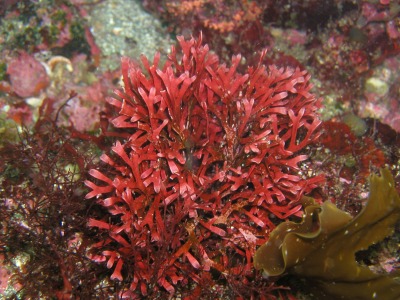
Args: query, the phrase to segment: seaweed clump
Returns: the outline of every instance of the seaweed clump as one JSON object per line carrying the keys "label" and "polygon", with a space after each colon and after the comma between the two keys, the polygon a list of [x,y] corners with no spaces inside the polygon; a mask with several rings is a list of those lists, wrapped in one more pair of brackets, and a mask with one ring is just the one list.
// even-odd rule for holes
{"label": "seaweed clump", "polygon": [[[81,200],[84,192],[83,185],[87,171],[91,167],[93,158],[97,148],[90,142],[74,138],[71,130],[58,126],[53,107],[54,101],[46,98],[39,110],[39,117],[32,128],[24,127],[15,131],[16,138],[13,142],[3,140],[0,145],[0,273],[0,289],[0,299],[106,299],[112,296],[117,286],[107,280],[105,267],[95,265],[86,256],[88,245],[93,243],[93,234],[85,223],[90,205]],[[5,129],[13,125],[5,123]]]}
{"label": "seaweed clump", "polygon": [[307,285],[311,287],[314,294],[327,299],[400,299],[400,283],[394,278],[399,276],[399,271],[388,273],[379,274],[372,271],[366,266],[361,265],[356,261],[355,253],[362,250],[392,234],[396,224],[400,218],[400,197],[396,190],[393,178],[389,170],[383,169],[380,176],[374,175],[370,176],[370,194],[367,204],[355,218],[338,208],[330,202],[325,202],[321,205],[315,203],[314,199],[303,196],[304,216],[301,223],[287,222],[281,224],[272,232],[268,241],[257,250],[254,259],[254,265],[256,269],[262,269],[267,276],[279,276],[286,272],[306,279]]}

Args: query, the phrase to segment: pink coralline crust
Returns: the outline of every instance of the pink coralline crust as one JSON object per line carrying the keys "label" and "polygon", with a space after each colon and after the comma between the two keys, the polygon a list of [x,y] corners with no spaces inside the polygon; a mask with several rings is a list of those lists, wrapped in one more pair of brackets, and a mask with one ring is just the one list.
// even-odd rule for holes
{"label": "pink coralline crust", "polygon": [[[67,116],[68,117],[58,122],[58,124],[63,125],[73,125],[74,129],[80,132],[89,132],[94,130],[98,127],[98,123],[93,120],[97,120],[100,113],[104,105],[95,105],[88,101],[85,102],[86,99],[83,97],[73,97],[68,103],[64,110],[64,111]],[[90,96],[91,87],[87,87],[87,92]],[[97,92],[101,93],[100,87]],[[96,99],[94,98],[88,98],[91,99]]]}
{"label": "pink coralline crust", "polygon": [[363,24],[368,36],[368,39],[377,44],[376,40],[378,40],[379,36],[382,41],[382,36],[386,36],[387,42],[389,45],[393,44],[393,54],[397,54],[400,36],[400,27],[398,23],[398,8],[395,4],[390,1],[381,1],[379,5],[378,3],[373,4],[366,1],[361,3],[361,14],[357,22],[361,25]]}
{"label": "pink coralline crust", "polygon": [[48,86],[49,80],[47,74],[43,65],[32,56],[27,53],[22,51],[19,56],[11,61],[8,65],[7,69],[7,73],[10,77],[11,87],[13,92],[14,92],[19,96],[24,98],[33,96],[38,95],[40,91]]}
{"label": "pink coralline crust", "polygon": [[[142,57],[145,72],[128,58],[122,58],[122,68],[124,89],[115,91],[115,96],[107,99],[118,113],[111,123],[124,133],[125,139],[116,142],[112,149],[113,155],[103,154],[100,159],[109,167],[107,173],[92,169],[89,174],[96,179],[85,183],[91,190],[85,198],[96,198],[98,203],[106,208],[110,215],[100,220],[90,219],[88,225],[110,233],[106,239],[93,246],[95,261],[107,261],[107,267],[114,270],[111,278],[121,280],[129,278],[131,284],[121,297],[134,298],[162,291],[172,294],[180,287],[191,288],[211,278],[209,270],[213,269],[228,280],[232,276],[241,276],[238,282],[243,285],[250,284],[255,274],[252,268],[252,257],[257,246],[264,243],[268,234],[274,227],[271,216],[283,219],[301,212],[300,197],[313,189],[321,179],[316,177],[306,179],[299,175],[299,163],[308,158],[301,151],[318,137],[319,120],[316,111],[320,102],[310,91],[309,74],[298,69],[266,67],[261,62],[266,52],[262,52],[258,66],[248,68],[246,74],[238,73],[237,68],[241,60],[240,54],[232,57],[231,66],[219,64],[217,56],[210,53],[207,45],[202,45],[201,36],[198,40],[179,37],[180,51],[173,47],[164,67],[159,67],[160,56],[156,53],[153,63]],[[213,277],[207,288],[215,283]]]}

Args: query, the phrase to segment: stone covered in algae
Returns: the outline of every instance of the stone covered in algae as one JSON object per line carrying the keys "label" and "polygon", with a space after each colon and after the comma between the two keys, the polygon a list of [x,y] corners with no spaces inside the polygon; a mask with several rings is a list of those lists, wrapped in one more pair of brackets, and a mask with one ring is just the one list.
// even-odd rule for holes
{"label": "stone covered in algae", "polygon": [[277,276],[287,272],[304,278],[314,294],[322,299],[378,299],[391,300],[400,299],[400,272],[381,274],[374,273],[368,267],[358,264],[355,258],[355,253],[362,250],[392,234],[395,226],[400,218],[400,198],[395,188],[393,177],[388,169],[383,169],[380,176],[372,175],[370,179],[370,194],[367,204],[357,216],[353,218],[330,202],[324,202],[321,207],[311,198],[303,197],[304,213],[302,223],[286,222],[281,224],[272,232],[268,242],[260,247],[256,252],[254,258],[254,265],[256,269],[262,269],[266,276]]}

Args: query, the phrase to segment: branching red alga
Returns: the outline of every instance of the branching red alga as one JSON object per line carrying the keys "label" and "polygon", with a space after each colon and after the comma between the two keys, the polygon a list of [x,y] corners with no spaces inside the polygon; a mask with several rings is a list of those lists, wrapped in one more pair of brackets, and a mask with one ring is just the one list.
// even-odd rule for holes
{"label": "branching red alga", "polygon": [[[135,298],[173,294],[183,296],[204,294],[205,290],[218,292],[224,284],[234,286],[236,296],[240,295],[270,292],[273,288],[270,284],[258,282],[252,264],[252,257],[257,246],[265,243],[269,233],[275,226],[270,217],[283,219],[300,212],[300,197],[315,187],[319,178],[303,178],[299,173],[299,164],[308,158],[300,151],[317,138],[320,121],[316,113],[319,101],[310,91],[309,74],[301,69],[278,68],[273,65],[266,67],[262,63],[265,52],[261,53],[259,65],[248,68],[246,74],[238,73],[237,68],[241,61],[241,55],[233,56],[230,67],[219,63],[218,57],[210,52],[207,45],[202,45],[201,35],[197,40],[178,37],[180,51],[173,46],[164,67],[159,67],[160,55],[156,54],[152,63],[142,56],[143,69],[127,58],[122,58],[123,90],[115,90],[115,96],[106,99],[118,112],[112,123],[123,134],[111,149],[112,154],[103,154],[100,159],[108,166],[107,171],[91,170],[89,174],[96,179],[85,183],[91,190],[85,198],[96,198],[98,203],[107,210],[107,215],[100,219],[89,219],[89,226],[98,228],[105,238],[93,246],[93,259],[98,262],[107,261],[107,267],[114,269],[111,278],[130,283],[121,293],[121,298]],[[259,291],[249,287],[257,282]]]}

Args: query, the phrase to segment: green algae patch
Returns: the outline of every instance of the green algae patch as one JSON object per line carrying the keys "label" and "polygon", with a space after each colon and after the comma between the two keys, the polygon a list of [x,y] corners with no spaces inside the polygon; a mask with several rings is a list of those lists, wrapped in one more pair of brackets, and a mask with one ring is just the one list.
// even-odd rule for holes
{"label": "green algae patch", "polygon": [[400,299],[400,283],[396,277],[400,277],[400,272],[378,274],[371,271],[368,267],[358,264],[355,258],[355,253],[362,250],[392,234],[396,224],[400,218],[400,198],[395,188],[394,180],[389,170],[383,169],[380,176],[374,174],[370,178],[370,195],[366,205],[354,219],[351,215],[339,209],[330,202],[325,202],[321,205],[315,203],[312,198],[303,197],[304,215],[301,223],[289,222],[282,223],[273,230],[267,243],[261,246],[256,252],[254,258],[254,265],[256,269],[262,270],[266,276],[277,276],[287,273],[304,278],[314,294],[327,299],[380,299],[391,300]]}

